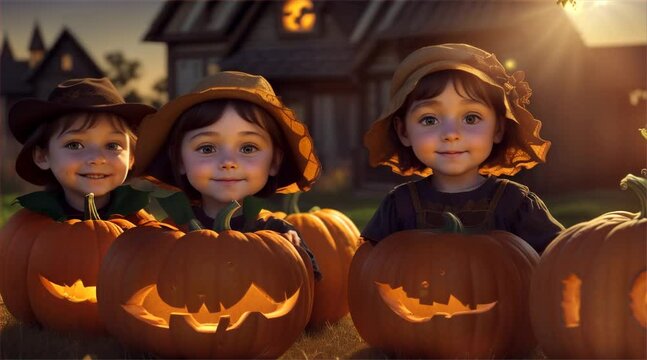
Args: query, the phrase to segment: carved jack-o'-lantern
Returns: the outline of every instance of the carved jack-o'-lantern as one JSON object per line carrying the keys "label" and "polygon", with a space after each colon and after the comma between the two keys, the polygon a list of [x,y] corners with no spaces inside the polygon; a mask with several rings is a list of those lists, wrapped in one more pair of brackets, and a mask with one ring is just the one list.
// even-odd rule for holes
{"label": "carved jack-o'-lantern", "polygon": [[642,201],[641,213],[637,214],[621,211],[607,213],[587,222],[577,224],[562,232],[547,248],[533,277],[531,292],[531,312],[533,328],[544,353],[549,357],[566,358],[574,357],[587,358],[645,358],[647,354],[647,218],[647,180],[629,174],[622,182],[634,191]]}
{"label": "carved jack-o'-lantern", "polygon": [[107,256],[101,271],[99,293],[101,315],[106,321],[108,330],[124,343],[166,356],[207,358],[278,357],[293,343],[305,327],[312,307],[313,290],[311,265],[304,263],[297,251],[286,239],[276,232],[263,230],[252,233],[233,231],[194,230],[186,234],[159,224],[152,224],[127,231],[117,240]]}
{"label": "carved jack-o'-lantern", "polygon": [[316,21],[316,16],[313,3],[311,0],[286,0],[282,9],[282,24],[284,29],[289,32],[300,32],[300,33],[313,31]]}
{"label": "carved jack-o'-lantern", "polygon": [[62,331],[79,330],[94,332],[103,332],[104,328],[99,319],[97,304],[96,287],[100,265],[104,255],[112,243],[123,231],[121,226],[135,226],[120,218],[117,223],[100,220],[94,206],[93,195],[89,194],[86,198],[86,220],[73,219],[60,222],[52,222],[45,226],[34,242],[30,252],[27,274],[27,285],[30,304],[37,320],[46,327]]}
{"label": "carved jack-o'-lantern", "polygon": [[407,230],[390,235],[375,246],[365,242],[358,250],[351,265],[349,284],[349,299],[351,316],[360,335],[371,345],[398,356],[432,358],[459,358],[468,357],[487,358],[503,356],[523,356],[534,346],[527,306],[531,272],[539,257],[530,246],[517,237],[507,232],[495,231],[478,235],[468,235],[457,233],[436,233],[425,230]]}

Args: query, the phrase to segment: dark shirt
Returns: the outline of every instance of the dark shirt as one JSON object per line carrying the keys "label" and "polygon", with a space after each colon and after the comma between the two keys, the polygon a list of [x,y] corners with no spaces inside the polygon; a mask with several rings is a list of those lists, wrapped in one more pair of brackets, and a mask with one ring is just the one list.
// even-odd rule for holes
{"label": "dark shirt", "polygon": [[[318,264],[312,252],[297,229],[293,225],[286,221],[278,218],[271,217],[266,220],[262,219],[257,219],[253,229],[258,230],[268,230],[275,231],[281,234],[286,233],[291,230],[295,231],[300,236],[300,246],[307,254],[312,264],[314,275],[316,280],[320,280],[322,277]],[[194,206],[192,208],[197,220],[206,228],[212,229],[214,224],[215,219],[208,216],[204,211],[202,207]],[[231,218],[230,225],[233,230],[242,231],[245,224],[244,216],[240,215]]]}
{"label": "dark shirt", "polygon": [[[362,238],[376,243],[394,232],[419,228],[442,228],[442,218],[440,214],[444,211],[450,211],[458,216],[467,228],[490,230],[494,229],[507,231],[520,237],[533,247],[538,253],[542,252],[564,227],[552,216],[542,200],[525,186],[515,182],[491,176],[478,188],[470,191],[455,193],[440,192],[433,187],[431,177],[411,182],[415,187],[423,212],[422,216],[416,212],[409,183],[397,186],[385,197],[377,210],[362,232]],[[507,182],[498,195],[497,191],[501,188],[502,182]]]}

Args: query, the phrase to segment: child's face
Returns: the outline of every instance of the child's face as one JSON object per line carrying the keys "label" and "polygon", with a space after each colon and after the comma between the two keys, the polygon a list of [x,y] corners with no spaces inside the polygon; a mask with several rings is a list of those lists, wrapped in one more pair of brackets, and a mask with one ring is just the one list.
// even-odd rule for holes
{"label": "child's face", "polygon": [[107,203],[109,193],[123,183],[134,160],[130,150],[131,146],[128,135],[114,126],[111,118],[107,115],[96,114],[94,126],[80,130],[84,122],[82,115],[76,119],[70,128],[59,134],[55,134],[50,140],[47,149],[36,148],[34,155],[34,161],[43,170],[50,169],[63,189],[69,204],[78,209],[83,209],[84,196],[88,193],[94,193],[97,206],[101,207]]}
{"label": "child's face", "polygon": [[408,110],[404,122],[404,127],[400,121],[396,121],[399,138],[405,146],[411,146],[416,156],[420,161],[433,170],[434,174],[453,177],[464,176],[478,176],[479,166],[488,158],[494,143],[500,142],[503,134],[502,127],[497,125],[496,115],[491,106],[460,95],[465,93],[461,87],[457,93],[454,83],[449,82],[441,94],[433,98],[420,100],[413,103]]}
{"label": "child's face", "polygon": [[256,193],[264,187],[270,175],[276,175],[279,169],[280,159],[274,159],[274,150],[269,133],[259,126],[249,122],[239,116],[232,107],[228,106],[219,120],[208,126],[187,132],[183,138],[181,148],[182,167],[181,172],[186,175],[191,185],[202,194],[204,208],[216,210],[233,200],[241,200],[245,197]]}

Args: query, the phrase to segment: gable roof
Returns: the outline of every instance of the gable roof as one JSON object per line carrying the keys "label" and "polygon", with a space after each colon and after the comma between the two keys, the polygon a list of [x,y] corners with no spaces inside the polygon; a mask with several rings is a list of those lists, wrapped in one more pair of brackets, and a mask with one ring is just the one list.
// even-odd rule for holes
{"label": "gable roof", "polygon": [[43,51],[45,50],[44,41],[43,41],[39,25],[37,22],[33,28],[31,40],[29,48],[30,51],[37,50]]}
{"label": "gable roof", "polygon": [[32,88],[25,80],[25,74],[27,74],[29,70],[29,66],[27,61],[17,61],[14,59],[9,40],[6,34],[3,41],[2,51],[0,58],[0,93],[4,95],[6,94],[17,95],[26,95],[32,92]]}
{"label": "gable roof", "polygon": [[90,56],[68,28],[64,28],[62,32],[53,46],[46,54],[42,61],[27,75],[26,80],[30,82],[37,76],[39,75],[46,66],[60,51],[62,45],[67,42],[71,43],[72,46],[76,48],[81,57],[81,60],[87,63],[90,67],[94,77],[100,77],[104,75],[103,71],[97,66],[95,61]]}

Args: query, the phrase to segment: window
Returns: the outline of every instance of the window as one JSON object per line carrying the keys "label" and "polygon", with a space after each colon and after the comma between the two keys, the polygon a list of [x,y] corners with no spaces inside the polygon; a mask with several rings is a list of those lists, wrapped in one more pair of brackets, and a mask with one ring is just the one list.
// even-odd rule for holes
{"label": "window", "polygon": [[61,56],[61,70],[65,72],[69,72],[72,71],[73,67],[73,57],[69,54],[66,53]]}
{"label": "window", "polygon": [[313,2],[310,0],[286,0],[282,6],[281,21],[283,30],[287,33],[309,33],[313,31],[317,22],[317,16]]}
{"label": "window", "polygon": [[207,65],[206,72],[208,76],[213,75],[221,71],[221,69],[218,63],[218,59],[214,57],[211,57],[207,59]]}

